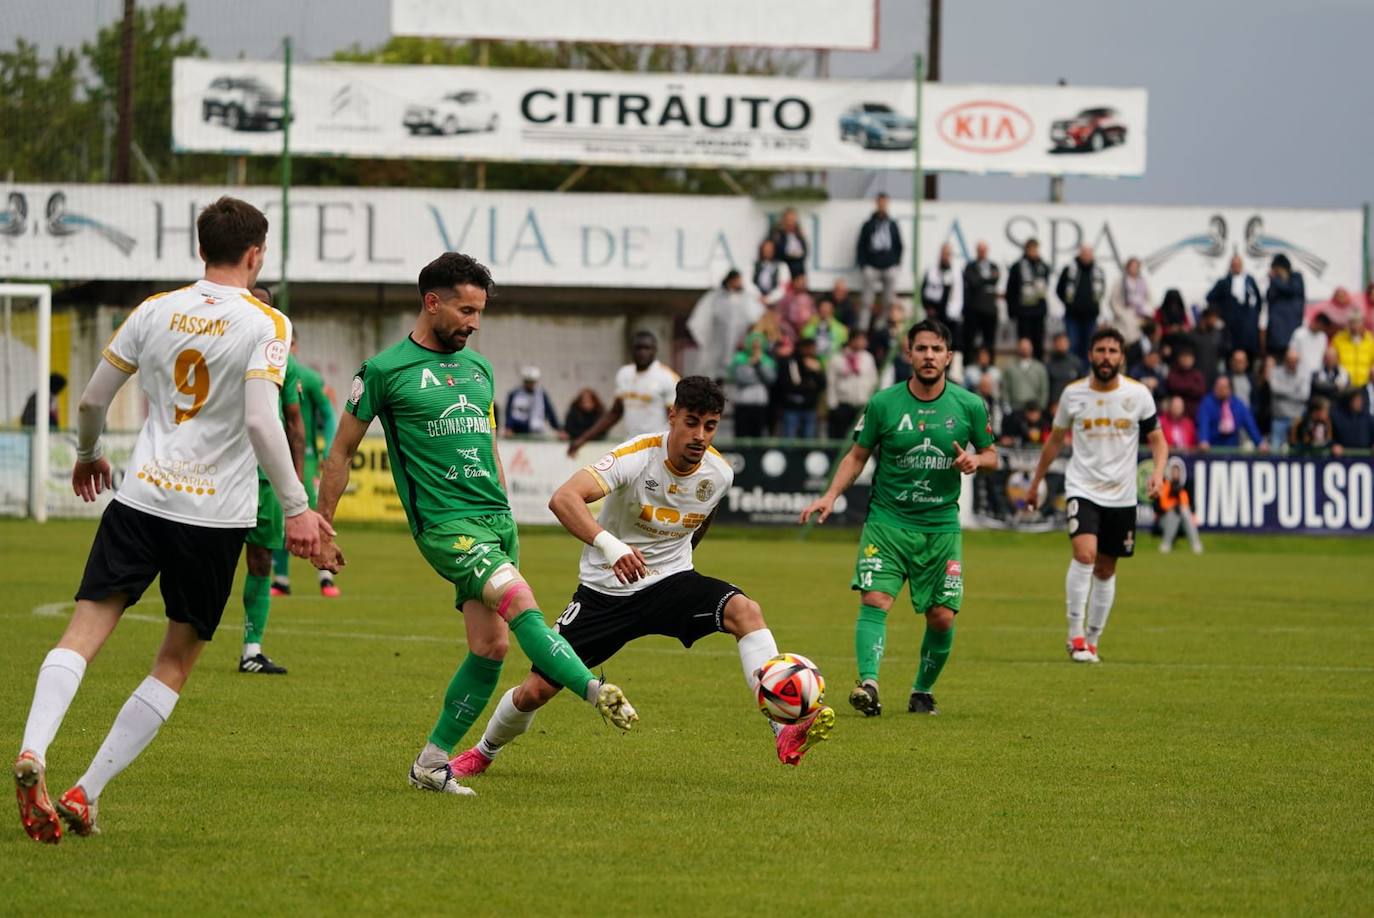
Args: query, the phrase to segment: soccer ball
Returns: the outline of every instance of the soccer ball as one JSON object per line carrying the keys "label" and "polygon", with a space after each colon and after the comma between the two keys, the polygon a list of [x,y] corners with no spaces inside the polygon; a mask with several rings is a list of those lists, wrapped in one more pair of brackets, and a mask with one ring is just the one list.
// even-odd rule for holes
{"label": "soccer ball", "polygon": [[767,661],[757,672],[758,683],[756,695],[761,710],[769,718],[780,723],[789,724],[801,721],[817,712],[823,704],[825,684],[822,674],[812,661],[798,654],[783,653]]}

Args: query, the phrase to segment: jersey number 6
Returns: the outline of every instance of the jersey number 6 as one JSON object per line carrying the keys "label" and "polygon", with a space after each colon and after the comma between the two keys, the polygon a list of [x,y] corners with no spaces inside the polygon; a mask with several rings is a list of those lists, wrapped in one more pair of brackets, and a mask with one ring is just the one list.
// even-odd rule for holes
{"label": "jersey number 6", "polygon": [[178,354],[175,361],[173,382],[178,392],[192,396],[193,402],[187,409],[174,404],[174,423],[179,424],[196,416],[204,406],[208,398],[211,383],[208,367],[201,352],[194,349],[185,349]]}

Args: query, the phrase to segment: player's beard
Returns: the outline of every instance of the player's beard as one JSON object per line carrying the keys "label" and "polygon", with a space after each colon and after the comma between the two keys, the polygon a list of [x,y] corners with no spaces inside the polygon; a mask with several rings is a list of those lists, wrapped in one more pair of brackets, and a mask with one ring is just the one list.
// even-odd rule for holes
{"label": "player's beard", "polygon": [[1093,364],[1093,371],[1094,375],[1099,382],[1107,383],[1111,381],[1120,373],[1121,369],[1120,364],[1106,361],[1102,361]]}
{"label": "player's beard", "polygon": [[434,327],[433,332],[436,339],[443,347],[451,352],[462,350],[466,344],[467,338],[471,331],[462,329],[444,330]]}

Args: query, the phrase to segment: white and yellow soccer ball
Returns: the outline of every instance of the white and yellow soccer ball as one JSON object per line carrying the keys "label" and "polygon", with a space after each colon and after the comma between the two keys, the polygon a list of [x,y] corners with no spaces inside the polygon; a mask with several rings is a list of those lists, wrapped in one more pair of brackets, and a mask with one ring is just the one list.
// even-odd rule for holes
{"label": "white and yellow soccer ball", "polygon": [[770,719],[783,724],[797,723],[813,715],[822,707],[825,687],[824,677],[814,663],[804,656],[792,653],[783,653],[767,661],[757,672],[758,683],[756,695],[760,708]]}

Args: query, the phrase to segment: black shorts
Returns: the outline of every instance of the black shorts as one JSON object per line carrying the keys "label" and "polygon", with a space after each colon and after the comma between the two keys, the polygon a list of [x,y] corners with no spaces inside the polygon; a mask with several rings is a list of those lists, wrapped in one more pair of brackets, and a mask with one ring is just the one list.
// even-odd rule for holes
{"label": "black shorts", "polygon": [[[554,626],[589,668],[603,663],[630,641],[649,635],[661,635],[676,638],[687,648],[706,635],[725,631],[723,620],[725,606],[734,595],[743,595],[740,589],[729,583],[690,570],[670,575],[652,586],[628,595],[614,596],[601,593],[581,584]],[[534,671],[553,684],[558,684],[535,666]]]}
{"label": "black shorts", "polygon": [[175,522],[128,506],[116,500],[110,503],[101,519],[75,600],[102,600],[120,592],[127,597],[126,608],[135,604],[158,575],[167,618],[191,625],[201,640],[210,641],[217,629],[234,582],[238,560],[248,528],[222,529]]}
{"label": "black shorts", "polygon": [[1137,511],[1136,506],[1124,507],[1103,507],[1084,498],[1070,497],[1067,502],[1068,532],[1070,538],[1080,535],[1093,534],[1098,538],[1097,553],[1116,557],[1130,557],[1134,554]]}

